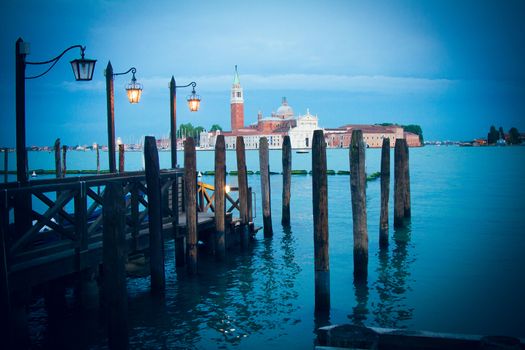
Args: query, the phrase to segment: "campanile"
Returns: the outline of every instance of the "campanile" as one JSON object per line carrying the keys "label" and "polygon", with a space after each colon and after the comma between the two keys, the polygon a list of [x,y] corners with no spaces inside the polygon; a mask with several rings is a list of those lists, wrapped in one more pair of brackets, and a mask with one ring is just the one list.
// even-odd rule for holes
{"label": "campanile", "polygon": [[235,74],[234,79],[231,90],[231,96],[230,100],[231,104],[231,130],[235,131],[244,127],[244,109],[243,90],[241,86],[237,69],[237,64],[235,67]]}

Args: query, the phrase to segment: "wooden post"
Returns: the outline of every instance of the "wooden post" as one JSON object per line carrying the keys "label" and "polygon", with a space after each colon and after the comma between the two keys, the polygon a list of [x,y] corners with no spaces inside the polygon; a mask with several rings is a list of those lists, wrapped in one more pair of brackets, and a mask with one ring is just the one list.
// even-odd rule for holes
{"label": "wooden post", "polygon": [[388,211],[389,196],[390,182],[390,138],[384,138],[382,143],[381,164],[381,197],[380,220],[379,240],[380,248],[386,248],[388,245],[389,228]]}
{"label": "wooden post", "polygon": [[97,174],[101,173],[100,172],[100,159],[99,146],[100,145],[96,144],[96,164]]}
{"label": "wooden post", "polygon": [[282,225],[286,226],[290,226],[290,208],[291,186],[291,174],[292,154],[290,137],[287,134],[284,138],[282,148],[282,158],[283,180],[282,207]]}
{"label": "wooden post", "polygon": [[403,141],[404,147],[404,163],[403,167],[404,171],[405,191],[404,202],[404,218],[411,218],[411,200],[410,185],[409,162],[409,150],[408,145],[405,138]]}
{"label": "wooden post", "polygon": [[191,274],[197,274],[197,234],[197,220],[196,185],[196,162],[195,141],[192,137],[186,139],[184,146],[184,170],[186,218],[187,246],[187,262],[188,272]]}
{"label": "wooden post", "polygon": [[148,202],[149,232],[151,283],[152,292],[157,293],[164,291],[165,285],[164,247],[162,232],[162,216],[161,193],[160,174],[158,153],[155,138],[151,136],[146,136],[144,146],[145,174],[146,178]]}
{"label": "wooden post", "polygon": [[350,180],[353,222],[353,235],[354,245],[353,249],[354,267],[354,279],[358,281],[365,281],[367,278],[368,254],[368,240],[367,225],[366,202],[366,185],[365,162],[365,151],[366,147],[363,138],[362,130],[353,130],[352,133],[350,149]]}
{"label": "wooden post", "polygon": [[263,137],[260,139],[259,148],[260,171],[261,187],[261,198],[262,204],[263,218],[264,236],[268,237],[273,235],[272,223],[271,214],[271,193],[269,173],[269,147],[267,137]]}
{"label": "wooden post", "polygon": [[312,175],[314,234],[315,292],[315,307],[316,313],[326,313],[330,308],[330,278],[329,271],[328,208],[328,196],[326,166],[326,145],[322,130],[315,130],[312,145]]}
{"label": "wooden post", "polygon": [[9,209],[7,201],[8,197],[5,190],[0,193],[0,323],[0,335],[5,341],[4,343],[8,349],[12,346],[11,342],[12,338],[11,325],[11,302],[9,282],[9,277],[6,241],[8,237],[9,227]]}
{"label": "wooden post", "polygon": [[[181,267],[185,266],[186,260],[186,236],[181,234],[178,227],[179,223],[179,208],[184,211],[184,191],[183,182],[181,177],[176,176],[176,178],[172,186],[172,202],[173,220],[172,220],[175,249],[175,261],[176,267]],[[179,197],[181,200],[182,204],[179,204]]]}
{"label": "wooden post", "polygon": [[108,341],[110,349],[128,349],[128,329],[126,277],[125,266],[127,255],[126,249],[125,228],[125,207],[124,196],[121,183],[109,182],[106,186],[104,193],[103,218],[103,268],[104,288],[107,311],[108,333]]}
{"label": "wooden post", "polygon": [[54,144],[55,167],[55,169],[56,178],[61,178],[62,176],[61,158],[60,153],[60,138],[57,138]]}
{"label": "wooden post", "polygon": [[248,205],[248,186],[246,164],[245,151],[245,147],[244,140],[242,136],[236,136],[236,153],[237,161],[238,177],[239,199],[240,216],[241,224],[241,245],[246,246],[249,241],[249,235],[248,226],[249,222]]}
{"label": "wooden post", "polygon": [[119,173],[123,173],[125,168],[124,167],[125,161],[124,148],[124,144],[120,144],[118,145],[119,159]]}
{"label": "wooden post", "polygon": [[8,154],[9,150],[8,148],[4,148],[4,172],[5,170],[4,177],[4,183],[7,183],[8,181]]}
{"label": "wooden post", "polygon": [[404,226],[404,216],[405,186],[404,167],[403,169],[404,161],[404,150],[403,139],[396,139],[395,145],[394,158],[394,227],[398,228]]}
{"label": "wooden post", "polygon": [[62,148],[62,178],[64,178],[66,177],[67,169],[67,159],[66,161],[67,149],[68,147],[65,145],[63,145]]}
{"label": "wooden post", "polygon": [[226,245],[225,240],[225,216],[226,212],[225,203],[225,192],[226,180],[225,176],[226,172],[226,160],[224,135],[218,135],[216,140],[215,149],[215,180],[214,184],[215,190],[215,196],[214,200],[215,210],[215,252],[217,260],[223,260],[225,256]]}
{"label": "wooden post", "polygon": [[199,210],[200,212],[204,212],[205,204],[204,193],[205,189],[201,186],[199,186],[200,188],[198,192],[198,196],[199,200],[198,202]]}

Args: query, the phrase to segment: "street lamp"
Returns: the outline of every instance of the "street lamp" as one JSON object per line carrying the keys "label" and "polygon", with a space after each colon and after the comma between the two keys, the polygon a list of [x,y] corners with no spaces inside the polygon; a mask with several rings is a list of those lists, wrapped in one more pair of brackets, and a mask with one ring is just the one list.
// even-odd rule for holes
{"label": "street lamp", "polygon": [[139,102],[143,88],[142,84],[136,82],[135,74],[137,69],[133,67],[122,73],[113,73],[113,69],[110,60],[105,71],[106,81],[107,105],[108,142],[109,169],[110,173],[116,173],[115,142],[114,110],[114,77],[120,75],[125,75],[131,72],[132,74],[132,78],[130,83],[126,85],[126,90],[129,102],[134,105]]}
{"label": "street lamp", "polygon": [[[68,51],[77,48],[81,49],[81,58],[71,61],[72,68],[77,81],[88,81],[92,79],[96,60],[86,59],[84,57],[85,46],[78,45],[70,46],[57,56],[47,61],[35,62],[26,61],[26,57],[29,53],[29,43],[24,42],[22,38],[18,38],[15,47],[16,77],[15,83],[16,85],[16,142],[17,164],[17,181],[22,185],[26,185],[28,181],[28,171],[26,142],[25,111],[25,80],[34,79],[38,78],[49,72],[64,55]],[[31,225],[31,216],[29,215],[31,208],[31,196],[23,196],[19,203],[17,203],[15,211],[15,221],[21,223],[17,230],[27,230]],[[26,77],[25,71],[27,65],[45,65],[50,64],[47,70],[40,74],[33,76]]]}
{"label": "street lamp", "polygon": [[177,149],[176,126],[176,88],[184,88],[192,86],[192,92],[187,98],[188,106],[191,112],[196,112],[199,108],[201,99],[199,95],[197,95],[195,91],[196,83],[192,82],[186,85],[177,86],[174,77],[172,76],[169,86],[170,88],[170,131],[171,153],[171,167],[174,168],[177,166],[177,155],[176,153]]}

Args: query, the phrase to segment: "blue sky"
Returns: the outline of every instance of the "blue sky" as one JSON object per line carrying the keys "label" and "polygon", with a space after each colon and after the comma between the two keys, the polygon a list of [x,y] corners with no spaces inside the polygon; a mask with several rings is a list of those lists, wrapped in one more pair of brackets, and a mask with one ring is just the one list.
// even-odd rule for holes
{"label": "blue sky", "polygon": [[[281,97],[285,95],[297,114],[304,114],[307,108],[318,116],[321,127],[336,127],[344,124],[392,122],[421,124],[426,139],[470,139],[485,135],[492,124],[508,130],[512,125],[525,132],[525,1],[515,1],[157,1],[153,2],[97,0],[83,1],[23,1],[3,0],[0,5],[0,65],[1,145],[15,145],[14,44],[19,36],[32,45],[28,60],[37,61],[49,59],[73,44],[87,45],[86,57],[98,59],[93,82],[75,82],[68,61],[78,57],[77,51],[70,52],[44,77],[26,82],[27,145],[51,145],[58,136],[66,145],[106,143],[106,107],[104,69],[110,59],[115,71],[124,71],[134,65],[137,69],[137,79],[145,86],[141,103],[133,106],[127,102],[124,89],[131,76],[115,77],[115,114],[116,134],[126,142],[134,141],[143,135],[167,136],[169,128],[169,80],[173,74],[180,85],[196,80],[202,103],[200,112],[190,113],[183,99],[191,90],[178,90],[178,122],[210,127],[215,122],[228,129],[230,121],[229,92],[233,78],[234,64],[238,65],[245,96],[245,122],[255,122],[258,109],[268,115],[280,105]],[[34,67],[28,67],[28,76],[40,72]]]}

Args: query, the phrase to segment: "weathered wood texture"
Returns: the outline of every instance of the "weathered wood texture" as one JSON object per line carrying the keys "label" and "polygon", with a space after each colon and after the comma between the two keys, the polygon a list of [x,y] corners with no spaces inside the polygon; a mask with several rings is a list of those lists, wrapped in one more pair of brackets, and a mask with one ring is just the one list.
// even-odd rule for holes
{"label": "weathered wood texture", "polygon": [[55,172],[56,178],[61,178],[62,176],[62,169],[61,160],[60,149],[61,151],[60,144],[60,138],[57,138],[54,144],[55,167]]}
{"label": "weathered wood texture", "polygon": [[100,151],[99,146],[98,144],[94,144],[96,145],[96,166],[97,174],[101,173],[100,172]]}
{"label": "weathered wood texture", "polygon": [[158,152],[155,138],[151,136],[146,136],[144,146],[145,174],[146,178],[148,201],[148,207],[150,247],[151,286],[152,292],[162,292],[165,287],[164,247],[162,233],[162,220],[161,189]]}
{"label": "weathered wood texture", "polygon": [[405,213],[404,213],[406,193],[406,182],[404,166],[405,162],[404,139],[396,139],[395,145],[394,158],[394,227],[404,227],[404,221]]}
{"label": "weathered wood texture", "polygon": [[365,162],[365,152],[366,146],[363,140],[362,130],[353,130],[352,133],[350,149],[350,180],[352,209],[353,225],[353,237],[354,245],[353,249],[354,269],[354,278],[357,280],[366,280],[367,276],[368,258],[368,241],[367,222],[366,199],[366,185]]}
{"label": "weathered wood texture", "polygon": [[236,150],[238,177],[239,198],[239,202],[241,226],[241,245],[246,246],[249,241],[249,233],[248,229],[249,219],[249,206],[248,185],[246,165],[245,148],[244,140],[242,136],[237,136],[236,141]]}
{"label": "weathered wood texture", "polygon": [[116,173],[115,146],[115,138],[114,115],[114,85],[113,70],[110,60],[107,65],[105,74],[106,80],[106,86],[107,108],[107,120],[108,142],[108,155],[109,173]]}
{"label": "weathered wood texture", "polygon": [[282,158],[283,180],[282,207],[282,218],[281,223],[285,226],[290,226],[290,209],[291,187],[291,177],[292,157],[292,153],[290,137],[287,134],[284,138],[282,148]]}
{"label": "weathered wood texture", "polygon": [[411,196],[410,189],[409,154],[409,148],[405,138],[404,143],[404,166],[403,164],[404,172],[405,189],[404,204],[404,218],[411,218]]}
{"label": "weathered wood texture", "polygon": [[8,181],[8,164],[9,152],[8,148],[4,148],[4,172],[4,183],[7,183]]}
{"label": "weathered wood texture", "polygon": [[381,193],[380,222],[379,243],[381,248],[385,248],[388,246],[389,234],[389,226],[388,211],[390,183],[390,138],[384,138],[383,140],[381,158]]}
{"label": "weathered wood texture", "polygon": [[226,228],[225,223],[226,207],[225,197],[226,175],[226,159],[224,135],[218,135],[215,146],[215,180],[214,184],[215,188],[215,195],[214,199],[215,211],[215,254],[218,260],[224,259],[226,250],[225,233]]}
{"label": "weathered wood texture", "polygon": [[11,303],[9,281],[9,276],[7,258],[6,240],[8,236],[9,226],[9,214],[7,200],[7,196],[1,193],[0,198],[0,323],[0,335],[8,349],[12,334],[10,330],[11,326],[10,320],[11,316]]}
{"label": "weathered wood texture", "polygon": [[190,137],[191,138],[186,138],[184,145],[184,171],[185,193],[186,222],[187,226],[187,245],[186,249],[187,253],[187,267],[190,274],[197,274],[197,214],[196,191],[197,187],[196,180],[196,156],[194,139]]}
{"label": "weathered wood texture", "polygon": [[272,221],[271,214],[271,190],[270,186],[269,165],[269,150],[268,139],[265,137],[261,137],[259,145],[260,176],[261,184],[261,200],[262,204],[263,220],[264,236],[268,237],[273,235]]}
{"label": "weathered wood texture", "polygon": [[68,147],[65,145],[63,145],[62,148],[62,176],[63,178],[66,177],[67,167],[67,151]]}
{"label": "weathered wood texture", "polygon": [[315,282],[315,310],[321,312],[330,308],[329,257],[328,208],[328,200],[327,196],[328,192],[327,185],[326,162],[326,145],[322,130],[315,130],[312,145],[312,186],[314,229],[314,250]]}
{"label": "weathered wood texture", "polygon": [[111,182],[106,185],[104,195],[103,218],[103,278],[104,284],[103,288],[105,295],[105,304],[107,309],[108,335],[109,349],[128,349],[128,331],[126,278],[125,265],[127,256],[125,234],[125,207],[123,190],[121,184],[117,182]]}
{"label": "weathered wood texture", "polygon": [[120,144],[118,145],[119,163],[119,173],[123,173],[125,170],[125,153],[124,144]]}

